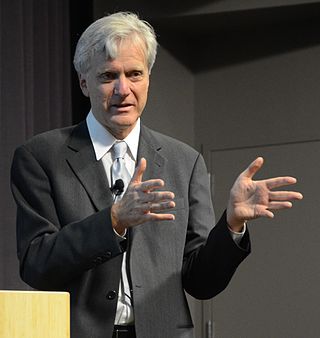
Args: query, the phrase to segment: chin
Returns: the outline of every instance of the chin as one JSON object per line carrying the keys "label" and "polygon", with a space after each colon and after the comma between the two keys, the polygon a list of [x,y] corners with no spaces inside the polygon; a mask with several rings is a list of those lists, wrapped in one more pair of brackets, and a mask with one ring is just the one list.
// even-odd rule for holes
{"label": "chin", "polygon": [[135,124],[139,117],[137,114],[135,117],[129,116],[117,116],[112,119],[112,124],[121,128],[127,128],[135,125]]}

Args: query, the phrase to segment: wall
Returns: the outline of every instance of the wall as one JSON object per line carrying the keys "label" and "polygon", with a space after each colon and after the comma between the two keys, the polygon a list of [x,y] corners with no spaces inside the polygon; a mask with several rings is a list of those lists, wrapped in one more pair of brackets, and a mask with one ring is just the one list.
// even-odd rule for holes
{"label": "wall", "polygon": [[19,269],[17,255],[15,229],[16,207],[10,189],[10,168],[14,150],[26,140],[35,134],[51,129],[71,124],[70,62],[69,45],[69,2],[56,2],[45,0],[40,2],[33,1],[23,2],[15,0],[1,0],[0,5],[0,148],[1,159],[0,164],[0,227],[1,231],[0,240],[0,289],[23,289],[28,288],[19,277]]}
{"label": "wall", "polygon": [[216,69],[198,73],[195,78],[197,117],[195,121],[197,142],[217,149],[243,146],[289,142],[306,141],[320,138],[319,121],[319,115],[320,97],[318,93],[320,80],[320,69],[319,65],[320,45],[309,47],[269,56]]}
{"label": "wall", "polygon": [[[196,117],[195,121],[196,143],[203,145],[208,165],[212,175],[214,200],[216,212],[219,216],[227,204],[228,192],[236,176],[257,156],[264,155],[266,162],[258,177],[262,178],[277,175],[292,175],[298,178],[296,189],[304,194],[304,200],[295,204],[292,210],[278,213],[273,221],[261,220],[248,223],[252,241],[252,254],[240,267],[227,290],[207,304],[207,319],[213,320],[215,337],[224,338],[261,338],[304,337],[313,338],[319,335],[317,314],[320,300],[318,289],[320,278],[319,269],[320,259],[318,253],[320,234],[317,210],[320,204],[318,175],[320,164],[320,99],[319,95],[320,73],[319,61],[320,57],[320,45],[312,45],[280,52],[237,63],[200,72],[195,75],[195,97]],[[260,40],[250,41],[253,45],[261,44]],[[250,47],[246,52],[250,55]]]}
{"label": "wall", "polygon": [[192,146],[194,145],[194,78],[192,73],[184,66],[180,63],[169,53],[165,49],[160,47],[158,53],[157,60],[151,74],[150,89],[147,107],[142,117],[143,122],[149,127],[187,143]]}
{"label": "wall", "polygon": [[257,9],[266,8],[279,7],[292,5],[296,5],[317,3],[319,1],[313,0],[247,0],[243,1],[233,0],[221,0],[219,1],[205,1],[201,4],[193,8],[183,11],[183,15],[187,15],[204,14],[231,11],[237,11]]}

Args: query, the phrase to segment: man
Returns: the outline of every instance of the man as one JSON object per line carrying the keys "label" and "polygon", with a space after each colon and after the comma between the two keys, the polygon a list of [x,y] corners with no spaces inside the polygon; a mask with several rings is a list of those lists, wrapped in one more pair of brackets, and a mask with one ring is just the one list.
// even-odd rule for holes
{"label": "man", "polygon": [[281,177],[253,182],[253,177],[263,164],[263,158],[257,158],[237,179],[231,191],[227,210],[215,226],[206,168],[202,156],[185,144],[151,130],[141,124],[140,117],[146,104],[150,74],[155,58],[157,45],[153,28],[132,13],[117,13],[96,21],[84,32],[78,43],[74,60],[82,92],[90,99],[91,109],[85,121],[76,126],[52,131],[36,136],[16,150],[12,167],[12,189],[17,205],[17,232],[18,254],[22,279],[36,289],[69,291],[71,295],[71,328],[73,338],[105,337],[172,338],[193,336],[192,322],[184,291],[199,299],[208,299],[219,293],[226,287],[237,267],[250,252],[250,243],[246,222],[258,217],[273,217],[272,210],[291,208],[291,201],[303,198],[300,193],[288,191],[272,191],[272,189],[296,183],[293,177]]}

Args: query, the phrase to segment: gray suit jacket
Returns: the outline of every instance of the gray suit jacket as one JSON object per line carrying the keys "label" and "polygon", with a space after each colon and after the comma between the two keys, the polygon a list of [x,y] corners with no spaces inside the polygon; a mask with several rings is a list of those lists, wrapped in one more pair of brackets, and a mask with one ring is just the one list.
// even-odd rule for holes
{"label": "gray suit jacket", "polygon": [[215,227],[207,172],[202,156],[187,145],[142,126],[139,145],[138,158],[145,157],[147,161],[147,169],[143,179],[162,178],[166,183],[166,188],[176,194],[175,221],[166,221],[140,225],[131,230],[127,240],[119,240],[111,227],[110,212],[113,200],[101,161],[96,161],[86,125],[84,121],[78,126],[55,130],[36,136],[15,151],[12,169],[12,191],[17,204],[17,242],[21,278],[35,289],[69,291],[71,295],[71,330],[73,338],[94,338],[111,337],[114,323],[122,255],[127,249],[135,317],[137,338],[164,338],[193,337],[193,326],[184,291],[199,299],[208,299],[220,292],[226,287],[237,267],[250,251],[250,245],[248,235],[243,239],[241,247],[235,244],[229,233],[224,214]]}

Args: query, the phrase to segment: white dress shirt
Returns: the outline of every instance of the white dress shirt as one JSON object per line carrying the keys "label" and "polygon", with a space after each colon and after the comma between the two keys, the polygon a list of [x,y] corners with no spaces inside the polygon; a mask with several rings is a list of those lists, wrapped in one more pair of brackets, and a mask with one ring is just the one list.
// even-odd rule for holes
{"label": "white dress shirt", "polygon": [[[109,131],[98,122],[90,110],[86,120],[90,136],[94,149],[97,161],[102,160],[109,184],[111,189],[111,169],[113,161],[112,156],[112,152],[111,150],[113,145],[117,140]],[[115,320],[115,325],[126,325],[134,323],[134,314],[131,299],[131,294],[126,268],[126,251],[123,256],[122,269],[122,276],[120,281],[118,297],[117,310]],[[124,140],[128,147],[127,152],[124,158],[126,167],[131,177],[133,176],[134,171],[137,158],[138,147],[140,131],[140,120],[139,118],[134,128],[128,136]]]}

